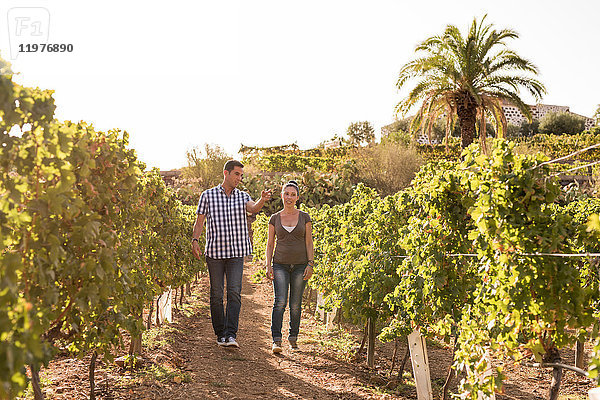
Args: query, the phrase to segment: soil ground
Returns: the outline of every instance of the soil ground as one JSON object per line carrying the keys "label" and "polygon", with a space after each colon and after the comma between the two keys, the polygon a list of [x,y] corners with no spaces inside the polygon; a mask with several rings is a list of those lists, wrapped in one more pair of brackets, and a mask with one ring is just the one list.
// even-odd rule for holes
{"label": "soil ground", "polygon": [[[193,287],[193,291],[174,312],[174,323],[150,330],[144,336],[144,366],[134,371],[126,371],[109,362],[100,360],[96,369],[96,399],[108,400],[141,399],[195,400],[200,399],[416,399],[416,393],[410,371],[410,360],[406,366],[402,379],[398,379],[397,370],[407,346],[400,342],[396,367],[391,379],[389,373],[394,343],[378,344],[376,348],[376,368],[371,370],[366,367],[364,357],[356,361],[354,354],[360,343],[362,329],[348,325],[328,331],[312,315],[313,309],[305,308],[299,341],[300,350],[293,351],[285,346],[282,355],[272,355],[270,345],[270,315],[273,296],[271,283],[263,279],[262,283],[252,283],[250,277],[260,266],[248,263],[245,269],[242,296],[242,308],[238,333],[239,349],[222,348],[217,346],[211,325],[208,302],[208,278],[204,275]],[[61,355],[41,372],[42,388],[47,399],[89,399],[88,358],[76,359]],[[550,371],[505,364],[504,368],[506,376],[503,395],[497,395],[498,399],[545,399],[551,379]],[[434,396],[438,399],[452,356],[450,348],[434,342],[427,342]],[[560,391],[562,400],[584,400],[593,384],[587,379],[565,371]],[[572,351],[563,351],[563,361],[572,365],[574,356]]]}

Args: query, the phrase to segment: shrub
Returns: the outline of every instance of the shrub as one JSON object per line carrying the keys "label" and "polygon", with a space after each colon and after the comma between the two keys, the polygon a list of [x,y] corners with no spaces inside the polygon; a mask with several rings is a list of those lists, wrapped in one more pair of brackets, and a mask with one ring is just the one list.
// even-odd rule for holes
{"label": "shrub", "polygon": [[358,172],[357,180],[364,183],[368,186],[376,189],[380,194],[384,195],[393,194],[409,185],[416,173],[424,162],[423,159],[414,148],[405,146],[394,142],[389,142],[365,148],[357,149],[355,156]]}
{"label": "shrub", "polygon": [[569,112],[562,112],[558,113],[550,112],[540,119],[539,132],[545,134],[577,134],[583,132],[585,129],[585,120],[584,118]]}
{"label": "shrub", "polygon": [[182,169],[183,176],[188,180],[196,180],[201,190],[205,190],[215,186],[222,182],[223,178],[223,168],[226,161],[232,158],[218,145],[205,144],[203,151],[197,146],[186,152],[188,166]]}

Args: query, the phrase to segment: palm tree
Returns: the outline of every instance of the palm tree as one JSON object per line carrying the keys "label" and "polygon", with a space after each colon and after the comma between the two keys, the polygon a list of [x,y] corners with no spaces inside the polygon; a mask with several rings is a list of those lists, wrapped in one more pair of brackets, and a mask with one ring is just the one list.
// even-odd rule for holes
{"label": "palm tree", "polygon": [[463,38],[458,28],[449,24],[442,35],[430,37],[416,47],[417,58],[404,65],[399,74],[397,85],[398,89],[402,89],[408,81],[417,80],[416,84],[405,98],[396,107],[396,114],[405,114],[416,104],[422,100],[420,108],[412,123],[413,132],[419,129],[429,135],[436,119],[442,116],[446,118],[446,137],[458,120],[461,132],[461,146],[466,147],[473,142],[476,132],[480,132],[481,143],[485,145],[486,117],[494,119],[497,136],[502,137],[506,129],[506,119],[502,110],[503,101],[516,105],[531,123],[532,118],[530,109],[519,96],[521,86],[525,88],[538,102],[545,91],[544,85],[526,73],[535,75],[539,72],[533,64],[506,47],[505,40],[518,38],[518,34],[511,29],[495,30],[492,24],[484,24],[486,15],[479,22],[474,19],[467,36]]}

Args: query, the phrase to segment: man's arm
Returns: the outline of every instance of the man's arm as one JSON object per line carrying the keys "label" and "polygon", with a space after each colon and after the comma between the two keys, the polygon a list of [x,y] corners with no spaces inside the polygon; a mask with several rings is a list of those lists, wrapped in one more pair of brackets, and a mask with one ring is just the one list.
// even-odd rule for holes
{"label": "man's arm", "polygon": [[202,250],[198,241],[193,239],[199,239],[202,234],[205,218],[205,214],[198,214],[193,228],[192,240],[192,245],[193,255],[199,260],[202,254]]}
{"label": "man's arm", "polygon": [[246,204],[246,209],[249,213],[253,214],[257,214],[262,208],[264,206],[265,202],[271,198],[271,190],[263,190],[261,194],[261,198],[256,202],[252,200],[248,201]]}

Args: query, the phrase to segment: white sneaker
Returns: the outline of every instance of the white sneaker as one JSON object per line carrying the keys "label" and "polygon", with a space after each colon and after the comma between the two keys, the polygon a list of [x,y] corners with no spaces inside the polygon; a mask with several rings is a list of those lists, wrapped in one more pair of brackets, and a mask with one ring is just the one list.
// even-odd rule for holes
{"label": "white sneaker", "polygon": [[275,354],[281,353],[282,352],[281,341],[274,341],[272,347],[272,352]]}
{"label": "white sneaker", "polygon": [[219,337],[221,338],[217,338],[217,344],[220,346],[224,346],[226,345],[226,341],[224,337]]}
{"label": "white sneaker", "polygon": [[235,338],[233,337],[228,337],[225,341],[225,342],[224,346],[229,347],[233,347],[238,348],[240,347]]}

